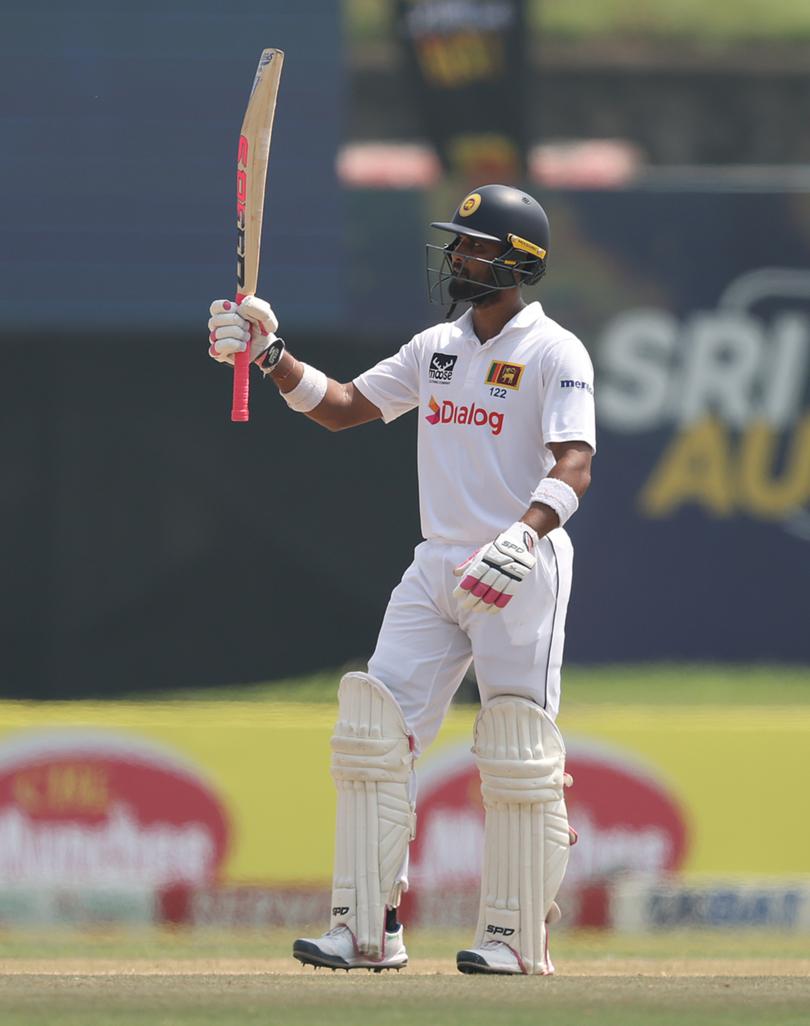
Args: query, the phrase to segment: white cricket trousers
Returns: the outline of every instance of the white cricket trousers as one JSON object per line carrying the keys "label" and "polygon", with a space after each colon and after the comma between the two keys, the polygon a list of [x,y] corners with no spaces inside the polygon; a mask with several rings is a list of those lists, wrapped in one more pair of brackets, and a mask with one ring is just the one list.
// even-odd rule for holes
{"label": "white cricket trousers", "polygon": [[413,562],[391,595],[368,672],[384,683],[396,697],[420,752],[435,739],[452,698],[472,660],[483,704],[501,694],[517,695],[536,702],[555,719],[559,706],[565,620],[572,580],[573,547],[567,533],[560,527],[539,541],[535,571],[520,584],[510,603],[497,614],[459,609],[452,593],[459,580],[452,571],[471,554],[471,546],[428,540],[416,547]]}

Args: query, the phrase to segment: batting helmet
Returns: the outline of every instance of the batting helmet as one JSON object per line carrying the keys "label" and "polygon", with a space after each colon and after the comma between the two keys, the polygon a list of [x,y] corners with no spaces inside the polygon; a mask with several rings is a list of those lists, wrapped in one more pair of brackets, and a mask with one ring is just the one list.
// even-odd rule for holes
{"label": "batting helmet", "polygon": [[[492,184],[474,189],[462,200],[449,222],[432,222],[431,227],[460,236],[469,236],[503,243],[504,251],[490,263],[493,279],[489,290],[493,292],[513,287],[517,284],[534,284],[545,274],[550,235],[548,219],[543,207],[530,195],[514,187]],[[428,246],[429,298],[444,302],[444,284],[452,274],[450,259],[458,238],[444,247]],[[442,268],[431,267],[430,254],[438,249],[444,256]],[[430,274],[438,275],[435,281],[430,280]],[[439,295],[433,297],[437,287]]]}

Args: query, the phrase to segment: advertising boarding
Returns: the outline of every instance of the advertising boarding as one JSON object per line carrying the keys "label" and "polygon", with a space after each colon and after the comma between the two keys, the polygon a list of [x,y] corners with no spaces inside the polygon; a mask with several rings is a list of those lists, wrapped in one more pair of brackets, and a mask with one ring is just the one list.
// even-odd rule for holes
{"label": "advertising boarding", "polygon": [[[571,612],[568,657],[588,661],[655,659],[804,662],[810,659],[806,590],[810,543],[810,198],[790,195],[678,194],[568,198],[561,207],[566,281],[548,282],[549,311],[574,325],[588,344],[595,363],[599,445],[592,490],[570,529],[577,548],[575,588]],[[571,288],[581,261],[586,269],[578,283],[585,308],[573,309]]]}

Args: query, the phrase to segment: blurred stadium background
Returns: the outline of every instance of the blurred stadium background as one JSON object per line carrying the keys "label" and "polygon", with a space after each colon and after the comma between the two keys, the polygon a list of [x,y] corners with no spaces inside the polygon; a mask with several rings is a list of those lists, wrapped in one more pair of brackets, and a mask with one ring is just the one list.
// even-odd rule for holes
{"label": "blurred stadium background", "polygon": [[[560,724],[571,746],[571,818],[580,831],[564,896],[568,925],[638,933],[686,927],[810,931],[810,824],[804,787],[810,770],[810,402],[807,395],[810,348],[810,8],[804,0],[626,3],[621,0],[355,0],[269,4],[246,0],[233,12],[213,0],[12,2],[4,16],[2,120],[4,388],[2,680],[0,710],[0,923],[6,939],[24,928],[165,922],[268,930],[321,922],[329,885],[333,813],[327,753],[339,670],[368,657],[387,598],[418,539],[413,418],[330,437],[255,388],[250,426],[230,425],[228,376],[203,353],[208,303],[232,289],[234,148],[258,52],[275,45],[287,53],[271,156],[261,283],[295,352],[345,380],[442,315],[425,301],[423,248],[431,218],[447,216],[470,186],[495,179],[524,185],[547,206],[554,236],[541,302],[586,341],[596,365],[601,434],[593,489],[570,528],[578,554]],[[482,821],[469,743],[477,691],[471,676],[424,765],[408,922],[449,928],[473,923]],[[376,546],[378,573],[358,578],[352,553],[361,528]]]}

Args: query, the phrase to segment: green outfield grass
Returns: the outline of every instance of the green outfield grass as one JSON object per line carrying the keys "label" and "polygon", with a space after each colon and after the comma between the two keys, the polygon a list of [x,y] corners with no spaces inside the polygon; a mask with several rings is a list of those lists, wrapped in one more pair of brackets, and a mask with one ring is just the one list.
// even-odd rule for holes
{"label": "green outfield grass", "polygon": [[[563,703],[565,707],[600,704],[709,705],[750,705],[765,706],[810,705],[810,667],[784,666],[677,665],[656,664],[627,666],[615,665],[583,668],[574,666],[563,670]],[[342,670],[337,669],[312,675],[266,683],[200,690],[141,695],[145,699],[181,699],[231,700],[335,702],[337,685]]]}
{"label": "green outfield grass", "polygon": [[[56,965],[71,960],[153,960],[288,959],[293,939],[301,933],[284,928],[268,930],[164,927],[136,929],[82,929],[58,928],[47,930],[0,928],[0,973],[18,960],[49,959]],[[557,930],[554,939],[554,957],[563,976],[566,968],[597,962],[646,959],[661,966],[663,972],[667,962],[677,961],[774,959],[810,963],[810,948],[806,934],[737,928],[726,930],[678,930],[640,935],[618,934],[601,930]],[[413,966],[418,968],[420,960],[445,959],[472,939],[466,932],[456,930],[424,929],[407,931],[407,943]],[[297,963],[290,959],[289,968],[297,968]]]}
{"label": "green outfield grass", "polygon": [[530,4],[530,18],[535,29],[550,36],[576,39],[600,37],[617,38],[682,39],[700,44],[724,42],[774,41],[794,43],[810,38],[810,5],[804,0],[771,0],[767,4],[756,0],[736,0],[732,2],[706,3],[702,0],[646,0],[642,3],[624,0],[533,0]]}
{"label": "green outfield grass", "polygon": [[[810,39],[810,5],[804,0],[771,0],[767,4],[754,0],[736,0],[711,4],[698,0],[645,0],[644,4],[630,0],[529,0],[529,25],[540,38],[560,39],[623,38],[690,41],[698,44],[767,41],[795,44]],[[394,6],[387,0],[345,0],[346,22],[350,40],[355,43],[373,42],[393,35]]]}
{"label": "green outfield grass", "polygon": [[300,967],[288,956],[292,934],[146,931],[143,935],[99,933],[0,934],[0,1021],[6,1026],[81,1026],[163,1024],[167,1026],[261,1024],[265,1026],[409,1026],[424,1023],[434,1026],[643,1026],[797,1026],[809,1023],[810,985],[806,944],[786,935],[737,933],[683,934],[631,938],[592,934],[561,934],[556,943],[557,976],[553,978],[464,977],[454,971],[452,954],[470,938],[448,933],[417,933],[408,938],[412,964],[401,974],[333,973]]}

